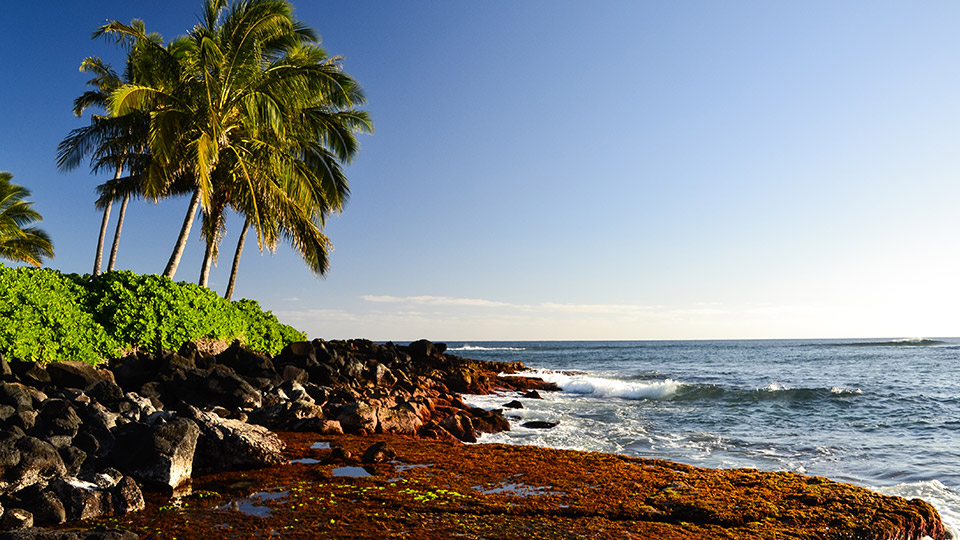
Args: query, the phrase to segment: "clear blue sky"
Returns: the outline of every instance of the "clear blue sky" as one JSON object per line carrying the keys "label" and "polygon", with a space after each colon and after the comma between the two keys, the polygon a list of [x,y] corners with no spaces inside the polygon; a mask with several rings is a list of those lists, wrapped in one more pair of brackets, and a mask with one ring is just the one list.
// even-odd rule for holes
{"label": "clear blue sky", "polygon": [[[379,2],[298,0],[296,16],[322,33],[328,52],[345,56],[345,69],[365,86],[376,127],[348,172],[353,194],[344,214],[328,221],[327,232],[336,246],[327,278],[316,279],[288,247],[260,257],[251,235],[241,266],[236,297],[250,297],[314,337],[339,338],[469,340],[522,339],[656,339],[956,336],[960,331],[960,4],[952,2],[581,1]],[[0,166],[29,188],[58,254],[49,266],[69,272],[91,272],[100,215],[94,208],[95,186],[105,180],[83,170],[61,175],[55,168],[55,146],[72,129],[87,123],[69,112],[88,78],[77,69],[83,57],[96,54],[120,65],[121,51],[89,34],[107,19],[139,19],[169,40],[196,23],[200,0],[16,3],[5,5],[0,20],[0,54],[6,61],[0,92]],[[131,204],[117,266],[142,272],[161,272],[174,242],[187,200]],[[240,223],[231,220],[211,287],[223,292]],[[196,280],[203,248],[195,230],[176,280]]]}

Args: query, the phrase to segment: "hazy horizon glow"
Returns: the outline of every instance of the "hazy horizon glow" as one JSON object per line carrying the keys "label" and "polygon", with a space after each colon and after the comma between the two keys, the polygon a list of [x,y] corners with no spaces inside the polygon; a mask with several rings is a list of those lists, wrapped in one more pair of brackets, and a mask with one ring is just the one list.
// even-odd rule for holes
{"label": "hazy horizon glow", "polygon": [[[336,246],[327,278],[316,280],[288,247],[259,256],[252,235],[240,268],[236,297],[249,297],[313,337],[387,340],[712,339],[927,337],[960,335],[960,100],[960,5],[944,1],[913,4],[815,1],[802,4],[614,1],[604,2],[367,3],[293,0],[296,16],[319,31],[330,53],[345,56],[344,68],[364,85],[377,128],[348,170],[353,195],[343,215],[329,218],[326,231]],[[10,62],[0,93],[0,167],[29,189],[57,248],[53,269],[90,273],[101,215],[94,208],[95,186],[107,179],[82,170],[60,175],[54,164],[56,144],[71,130],[89,121],[71,116],[72,100],[85,90],[86,76],[77,70],[84,56],[98,55],[119,66],[123,55],[110,44],[88,38],[106,19],[139,19],[169,40],[195,24],[201,0],[175,0],[158,5],[108,0],[57,5],[44,15],[45,39],[28,41],[38,4],[11,4],[0,23],[0,50]],[[139,272],[160,272],[169,255],[187,202],[183,199],[155,204],[137,200],[128,211],[117,266]],[[210,287],[224,291],[240,220],[231,219]],[[176,280],[196,281],[203,251],[196,227]]]}

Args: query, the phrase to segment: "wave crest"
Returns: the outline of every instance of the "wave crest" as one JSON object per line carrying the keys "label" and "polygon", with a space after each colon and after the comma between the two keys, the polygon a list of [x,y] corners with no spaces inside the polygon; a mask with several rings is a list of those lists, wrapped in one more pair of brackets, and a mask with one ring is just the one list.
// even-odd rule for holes
{"label": "wave crest", "polygon": [[640,382],[556,372],[541,372],[536,375],[548,382],[554,382],[563,392],[601,397],[612,397],[628,399],[665,399],[674,396],[683,383],[669,379],[651,382]]}
{"label": "wave crest", "polygon": [[524,351],[527,349],[520,347],[492,347],[476,346],[465,344],[461,347],[449,348],[446,350],[451,351]]}

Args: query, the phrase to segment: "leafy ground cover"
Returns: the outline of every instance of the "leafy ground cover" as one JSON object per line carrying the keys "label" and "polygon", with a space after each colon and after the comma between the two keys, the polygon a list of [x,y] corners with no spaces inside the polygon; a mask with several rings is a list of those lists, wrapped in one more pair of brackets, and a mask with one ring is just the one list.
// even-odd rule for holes
{"label": "leafy ground cover", "polygon": [[203,339],[228,341],[238,339],[251,349],[275,355],[288,343],[305,339],[304,333],[278,321],[271,312],[265,311],[253,300],[228,301],[206,288],[156,275],[142,275],[127,271],[108,272],[95,277],[27,267],[11,268],[0,265],[0,337],[0,351],[4,356],[44,362],[78,360],[94,364],[137,347],[152,349],[176,349],[186,341]]}

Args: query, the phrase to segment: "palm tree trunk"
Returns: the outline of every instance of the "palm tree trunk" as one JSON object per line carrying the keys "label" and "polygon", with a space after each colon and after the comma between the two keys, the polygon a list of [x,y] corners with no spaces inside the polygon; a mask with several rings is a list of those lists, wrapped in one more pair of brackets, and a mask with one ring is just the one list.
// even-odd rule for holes
{"label": "palm tree trunk", "polygon": [[176,244],[173,252],[163,273],[163,275],[172,279],[176,272],[183,254],[187,240],[200,200],[200,192],[198,188],[194,193],[192,197]]}
{"label": "palm tree trunk", "polygon": [[213,241],[208,241],[205,252],[198,284],[203,287],[207,287],[210,269],[213,257],[212,253],[213,251]]}
{"label": "palm tree trunk", "polygon": [[126,209],[130,199],[130,194],[125,195],[120,208],[118,218],[118,222],[116,228],[110,256],[107,269],[108,272],[114,270],[120,237],[124,220]]}
{"label": "palm tree trunk", "polygon": [[112,199],[107,201],[106,205],[104,209],[97,247],[93,272],[93,276],[98,276],[100,273],[102,263],[103,251],[107,226],[108,226],[110,213],[112,205]]}
{"label": "palm tree trunk", "polygon": [[245,237],[249,228],[249,219],[245,219],[234,257],[232,268],[226,292],[224,298],[229,301],[232,297],[236,280],[239,264],[245,241]]}

